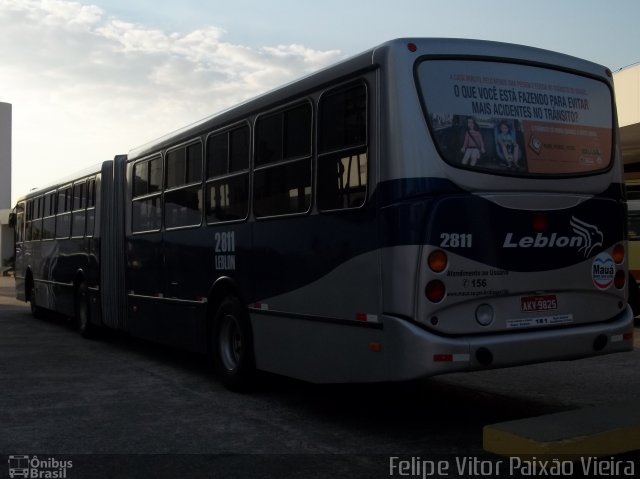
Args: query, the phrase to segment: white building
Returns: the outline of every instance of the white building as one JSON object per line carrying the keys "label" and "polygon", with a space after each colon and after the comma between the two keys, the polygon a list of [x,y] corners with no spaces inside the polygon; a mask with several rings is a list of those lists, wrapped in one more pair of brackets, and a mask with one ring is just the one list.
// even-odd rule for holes
{"label": "white building", "polygon": [[616,105],[620,130],[620,140],[623,158],[625,165],[625,170],[638,172],[640,165],[640,63],[618,71],[614,73],[614,82],[616,97]]}
{"label": "white building", "polygon": [[9,216],[12,207],[11,202],[11,156],[12,148],[11,144],[12,136],[11,132],[12,128],[12,108],[11,104],[0,102],[0,272],[4,271],[6,262],[14,255],[13,230],[9,225]]}

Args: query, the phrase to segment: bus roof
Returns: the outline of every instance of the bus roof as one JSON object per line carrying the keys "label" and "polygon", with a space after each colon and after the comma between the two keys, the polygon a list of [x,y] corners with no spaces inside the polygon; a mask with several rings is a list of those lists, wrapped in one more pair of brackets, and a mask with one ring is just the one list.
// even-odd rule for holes
{"label": "bus roof", "polygon": [[82,169],[72,174],[60,178],[42,187],[35,188],[18,198],[17,201],[18,202],[41,195],[45,192],[67,185],[77,180],[99,173],[104,162],[102,162]]}

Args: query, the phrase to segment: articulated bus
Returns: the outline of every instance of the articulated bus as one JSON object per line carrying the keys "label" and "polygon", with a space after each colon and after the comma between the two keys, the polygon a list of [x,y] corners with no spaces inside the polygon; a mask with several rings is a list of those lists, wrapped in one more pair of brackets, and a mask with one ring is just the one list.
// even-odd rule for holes
{"label": "articulated bus", "polygon": [[31,303],[33,310],[52,309],[76,317],[83,335],[90,336],[102,326],[211,355],[226,386],[241,389],[250,384],[256,369],[320,383],[395,381],[446,373],[572,359],[633,349],[632,314],[626,299],[627,266],[626,205],[610,70],[599,65],[545,50],[494,42],[446,39],[400,39],[389,42],[133,150],[76,177],[26,195],[17,202],[16,297]]}

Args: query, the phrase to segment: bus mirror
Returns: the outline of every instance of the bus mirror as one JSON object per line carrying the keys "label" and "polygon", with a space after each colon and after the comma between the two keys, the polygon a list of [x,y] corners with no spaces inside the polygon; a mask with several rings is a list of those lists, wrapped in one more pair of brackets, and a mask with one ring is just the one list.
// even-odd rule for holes
{"label": "bus mirror", "polygon": [[10,213],[9,216],[9,222],[8,222],[10,227],[15,229],[17,221],[17,215],[14,213]]}

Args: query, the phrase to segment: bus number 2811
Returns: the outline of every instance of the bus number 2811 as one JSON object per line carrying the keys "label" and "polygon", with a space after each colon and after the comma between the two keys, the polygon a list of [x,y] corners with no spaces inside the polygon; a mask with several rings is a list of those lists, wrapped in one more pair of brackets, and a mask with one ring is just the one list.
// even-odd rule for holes
{"label": "bus number 2811", "polygon": [[441,233],[440,238],[441,242],[439,247],[448,248],[472,248],[472,234],[445,233]]}
{"label": "bus number 2811", "polygon": [[216,232],[214,236],[215,244],[215,253],[230,253],[235,252],[235,234],[232,230],[231,232]]}

